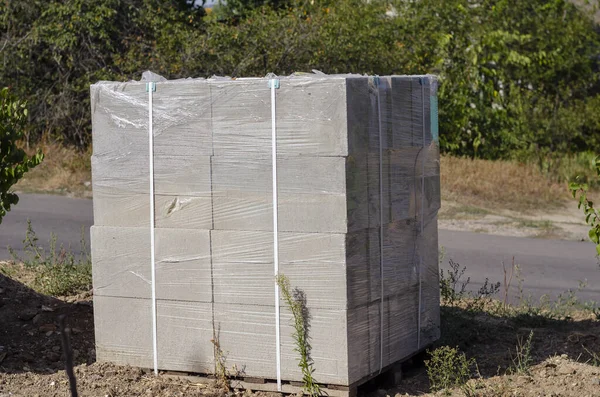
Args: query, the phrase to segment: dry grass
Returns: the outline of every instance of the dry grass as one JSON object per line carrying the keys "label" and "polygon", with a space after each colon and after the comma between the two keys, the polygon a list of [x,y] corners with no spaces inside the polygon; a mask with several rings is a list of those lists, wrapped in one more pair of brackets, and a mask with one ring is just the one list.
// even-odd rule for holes
{"label": "dry grass", "polygon": [[498,161],[476,160],[446,156],[441,157],[441,182],[443,199],[469,205],[490,209],[505,209],[519,211],[526,211],[551,207],[560,208],[570,197],[566,183],[557,183],[549,181],[542,173],[537,166],[510,161]]}
{"label": "dry grass", "polygon": [[30,154],[34,154],[38,147],[42,150],[45,155],[44,161],[39,166],[27,173],[23,179],[16,186],[16,190],[24,192],[37,192],[59,194],[67,194],[82,197],[91,197],[91,166],[90,162],[91,152],[91,148],[83,152],[71,147],[67,147],[59,143],[48,140],[43,140],[38,146],[24,149]]}

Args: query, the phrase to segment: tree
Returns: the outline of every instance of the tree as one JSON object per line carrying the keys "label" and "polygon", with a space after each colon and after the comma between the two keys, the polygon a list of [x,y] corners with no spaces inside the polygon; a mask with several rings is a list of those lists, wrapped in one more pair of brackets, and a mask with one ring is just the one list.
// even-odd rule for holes
{"label": "tree", "polygon": [[28,112],[25,103],[16,99],[10,92],[8,88],[3,88],[0,92],[0,224],[5,214],[10,210],[11,206],[18,203],[18,196],[10,190],[23,176],[28,170],[38,165],[43,159],[43,154],[40,152],[29,158],[24,151],[17,146],[17,142],[23,138],[24,127],[27,121]]}

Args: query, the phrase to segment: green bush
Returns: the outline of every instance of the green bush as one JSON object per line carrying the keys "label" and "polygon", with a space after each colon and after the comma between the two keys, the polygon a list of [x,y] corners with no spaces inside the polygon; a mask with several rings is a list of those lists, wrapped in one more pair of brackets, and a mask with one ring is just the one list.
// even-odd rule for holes
{"label": "green bush", "polygon": [[464,386],[471,378],[472,368],[476,366],[475,359],[467,359],[465,354],[454,348],[447,346],[443,346],[429,352],[430,357],[425,363],[432,391],[438,391],[442,390],[447,391],[452,388]]}
{"label": "green bush", "polygon": [[0,68],[0,81],[12,84],[19,95],[29,100],[32,106],[31,128],[33,137],[46,133],[84,147],[90,142],[89,84],[102,79],[129,80],[148,68],[167,77],[254,76],[270,73],[282,74],[317,69],[327,73],[410,74],[431,72],[440,75],[439,104],[441,149],[449,154],[494,159],[501,158],[534,159],[544,163],[560,154],[595,150],[600,144],[600,88],[599,72],[600,34],[590,15],[565,0],[536,0],[517,2],[506,0],[392,0],[386,1],[338,0],[232,0],[208,14],[182,0],[51,0],[10,3],[0,11],[0,46],[5,47]]}
{"label": "green bush", "polygon": [[38,165],[43,160],[43,155],[39,153],[29,158],[24,151],[16,145],[23,136],[28,113],[25,103],[15,98],[10,92],[8,88],[4,88],[0,90],[0,223],[13,204],[14,205],[18,203],[18,196],[10,190],[23,176],[28,170]]}

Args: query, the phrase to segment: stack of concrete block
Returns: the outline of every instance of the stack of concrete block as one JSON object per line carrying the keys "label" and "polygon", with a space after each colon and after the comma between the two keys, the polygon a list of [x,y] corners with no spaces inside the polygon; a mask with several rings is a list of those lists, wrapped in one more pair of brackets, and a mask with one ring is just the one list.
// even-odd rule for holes
{"label": "stack of concrete block", "polygon": [[[150,197],[149,144],[149,98],[145,82],[99,83],[92,86],[94,225],[91,229],[97,356],[99,360],[152,368],[151,252],[150,203],[154,200],[158,367],[165,370],[212,373],[215,367],[213,341],[218,340],[229,368],[236,367],[243,376],[276,379],[276,369],[271,94],[267,79],[190,79],[157,82],[152,105],[154,197]],[[317,382],[350,386],[427,346],[439,336],[437,213],[440,204],[439,167],[435,106],[436,79],[430,76],[361,77],[357,76],[293,76],[281,79],[276,93],[277,167],[279,269],[305,296],[310,318],[310,335]],[[281,307],[281,374],[285,381],[302,381],[288,309]]]}

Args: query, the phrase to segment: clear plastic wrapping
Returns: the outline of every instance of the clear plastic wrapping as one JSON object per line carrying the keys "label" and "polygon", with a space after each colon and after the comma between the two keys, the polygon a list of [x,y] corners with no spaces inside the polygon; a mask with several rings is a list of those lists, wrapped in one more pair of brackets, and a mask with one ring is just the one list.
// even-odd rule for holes
{"label": "clear plastic wrapping", "polygon": [[[276,94],[276,137],[278,234],[273,234],[273,208],[271,91],[266,78],[240,79],[217,78],[167,81],[149,73],[146,80],[157,82],[153,97],[154,165],[153,169],[158,347],[159,369],[212,373],[215,365],[212,339],[217,337],[228,361],[246,376],[276,379],[274,267],[274,236],[279,244],[279,271],[304,293],[311,318],[309,330],[317,382],[349,386],[422,349],[439,337],[437,213],[440,206],[439,155],[437,124],[437,78],[430,76],[295,75],[281,78]],[[94,196],[94,225],[91,230],[97,353],[98,359],[146,367],[152,366],[152,347],[149,134],[149,100],[145,82],[114,83],[102,82],[91,86],[93,133],[92,179]],[[301,381],[288,309],[281,307],[281,369],[283,380]]]}

